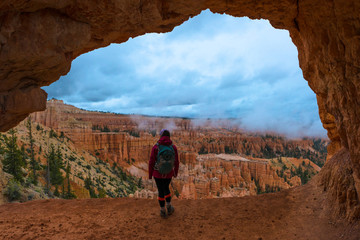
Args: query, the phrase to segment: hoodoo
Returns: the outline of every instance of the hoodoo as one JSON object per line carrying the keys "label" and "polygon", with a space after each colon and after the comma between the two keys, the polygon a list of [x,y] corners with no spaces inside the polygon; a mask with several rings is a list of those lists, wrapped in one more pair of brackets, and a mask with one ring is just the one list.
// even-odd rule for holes
{"label": "hoodoo", "polygon": [[274,27],[288,30],[292,39],[298,50],[300,65],[305,78],[317,96],[320,117],[331,141],[329,151],[332,156],[320,174],[318,183],[329,197],[329,203],[338,215],[343,215],[349,220],[360,217],[359,197],[360,193],[360,100],[360,86],[359,82],[360,72],[360,1],[356,0],[341,1],[313,0],[267,0],[263,1],[243,0],[234,1],[224,0],[193,1],[189,0],[115,0],[91,1],[47,0],[20,1],[4,0],[0,2],[0,82],[0,130],[5,131],[14,126],[26,117],[30,112],[44,110],[46,105],[46,93],[39,88],[50,84],[69,71],[72,60],[85,52],[114,43],[121,43],[130,38],[151,32],[168,32],[188,19],[209,8],[212,12],[229,14],[236,17],[249,17],[253,19],[268,19]]}

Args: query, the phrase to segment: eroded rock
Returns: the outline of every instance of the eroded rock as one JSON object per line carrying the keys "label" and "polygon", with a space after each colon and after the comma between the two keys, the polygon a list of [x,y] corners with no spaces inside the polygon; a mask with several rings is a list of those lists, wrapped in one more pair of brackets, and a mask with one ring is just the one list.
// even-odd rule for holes
{"label": "eroded rock", "polygon": [[[1,81],[0,88],[0,130],[5,131],[24,119],[31,112],[44,109],[45,103],[44,94],[33,94],[33,88],[40,92],[39,87],[48,85],[69,71],[72,60],[81,54],[97,48],[126,41],[130,37],[135,37],[148,32],[166,32],[181,24],[190,17],[199,14],[201,10],[209,8],[213,12],[230,14],[237,17],[247,16],[256,19],[267,18],[274,27],[289,30],[291,37],[299,52],[300,66],[309,85],[323,103],[323,114],[333,116],[332,122],[336,127],[331,126],[329,136],[339,136],[340,140],[331,145],[330,152],[334,153],[341,146],[349,150],[352,173],[356,195],[360,197],[360,106],[359,102],[360,88],[360,55],[360,22],[359,18],[360,1],[356,0],[341,1],[313,0],[277,0],[253,1],[249,0],[229,1],[152,0],[127,0],[117,1],[113,0],[95,1],[61,1],[53,0],[13,1],[5,0],[0,3],[0,77]],[[29,96],[26,101],[18,101],[22,96]],[[323,120],[325,125],[330,124]]]}

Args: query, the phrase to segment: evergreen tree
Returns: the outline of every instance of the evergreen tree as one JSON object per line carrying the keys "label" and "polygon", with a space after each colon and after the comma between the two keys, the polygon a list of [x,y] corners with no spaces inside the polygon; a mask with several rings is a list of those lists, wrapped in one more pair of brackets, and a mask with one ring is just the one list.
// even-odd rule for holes
{"label": "evergreen tree", "polygon": [[142,177],[140,177],[138,181],[138,187],[141,188],[143,187],[142,181]]}
{"label": "evergreen tree", "polygon": [[92,198],[96,198],[99,196],[97,196],[93,187],[93,183],[92,183],[90,175],[85,179],[85,188],[89,190],[90,197]]}
{"label": "evergreen tree", "polygon": [[58,186],[56,185],[54,193],[55,196],[59,197],[60,195],[60,193],[58,189]]}
{"label": "evergreen tree", "polygon": [[99,198],[105,198],[106,196],[106,191],[102,188],[98,188],[98,194],[99,192],[98,197]]}
{"label": "evergreen tree", "polygon": [[20,151],[21,157],[22,159],[23,167],[26,167],[27,165],[27,163],[28,155],[26,154],[25,147],[26,146],[22,145]]}
{"label": "evergreen tree", "polygon": [[29,115],[27,122],[26,121],[26,126],[28,130],[28,135],[30,146],[30,163],[31,175],[30,173],[31,182],[36,185],[37,185],[38,181],[38,176],[36,172],[36,171],[38,168],[38,163],[35,159],[34,146],[34,142],[35,142],[32,135],[32,127],[31,118]]}
{"label": "evergreen tree", "polygon": [[50,175],[50,166],[51,162],[54,162],[55,155],[54,146],[51,144],[47,154],[45,156],[47,160],[46,171],[46,177],[45,175],[46,181],[46,191],[49,195],[50,189],[51,178]]}
{"label": "evergreen tree", "polygon": [[51,178],[52,184],[56,186],[56,188],[63,183],[63,181],[64,179],[60,169],[64,168],[63,160],[61,151],[59,145],[55,154],[55,158],[53,163],[52,166],[54,167],[50,168],[51,172]]}
{"label": "evergreen tree", "polygon": [[66,173],[66,180],[67,188],[64,194],[64,198],[68,199],[72,199],[76,198],[76,195],[71,191],[70,176],[71,169],[70,166],[69,161],[67,162]]}
{"label": "evergreen tree", "polygon": [[5,136],[4,137],[4,149],[3,170],[13,175],[15,180],[22,183],[24,182],[24,178],[22,168],[26,166],[26,162],[22,153],[17,144],[17,140],[16,131],[12,129],[9,132],[10,136],[9,138]]}
{"label": "evergreen tree", "polygon": [[65,194],[66,196],[65,191],[65,182],[64,180],[62,186],[62,190],[61,197],[64,198],[65,198]]}
{"label": "evergreen tree", "polygon": [[60,150],[60,149],[59,145],[58,148],[55,152],[55,146],[51,144],[49,151],[46,157],[48,161],[49,177],[49,182],[57,188],[60,185],[62,185],[64,179],[63,177],[60,169],[63,168],[63,163],[62,154]]}

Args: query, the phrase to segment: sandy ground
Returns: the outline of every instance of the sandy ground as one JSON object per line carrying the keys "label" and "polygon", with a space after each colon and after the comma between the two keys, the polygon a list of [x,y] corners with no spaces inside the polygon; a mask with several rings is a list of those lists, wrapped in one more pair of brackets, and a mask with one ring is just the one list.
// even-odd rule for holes
{"label": "sandy ground", "polygon": [[322,239],[326,240],[337,239],[360,239],[360,229],[359,222],[349,224],[340,220],[329,220],[323,209],[324,197],[319,189],[310,183],[304,186],[274,194],[268,194],[251,197],[218,199],[200,200],[174,200],[175,213],[167,219],[160,218],[157,200],[135,199],[128,198],[114,199],[60,200],[48,200],[34,201],[21,204],[15,203],[0,206],[0,239],[159,239],[253,239],[257,240],[280,239],[307,239],[311,240]]}

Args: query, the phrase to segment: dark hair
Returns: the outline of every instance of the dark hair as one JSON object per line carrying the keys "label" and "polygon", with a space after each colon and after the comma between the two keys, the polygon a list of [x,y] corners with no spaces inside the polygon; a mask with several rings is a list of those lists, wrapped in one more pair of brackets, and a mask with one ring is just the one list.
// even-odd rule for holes
{"label": "dark hair", "polygon": [[170,137],[170,132],[168,130],[164,130],[161,136],[166,136]]}

